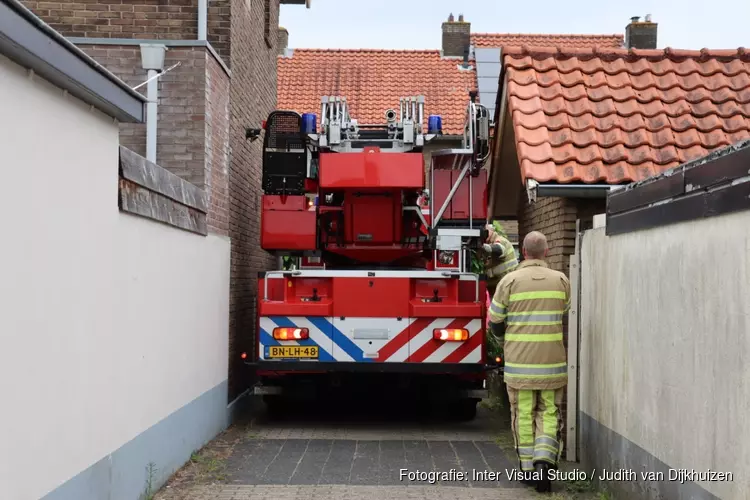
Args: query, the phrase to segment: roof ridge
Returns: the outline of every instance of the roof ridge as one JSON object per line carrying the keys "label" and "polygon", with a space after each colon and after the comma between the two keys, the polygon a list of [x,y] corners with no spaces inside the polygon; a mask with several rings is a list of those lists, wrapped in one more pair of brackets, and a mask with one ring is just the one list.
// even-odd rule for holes
{"label": "roof ridge", "polygon": [[612,37],[624,38],[624,34],[612,33],[588,34],[573,34],[551,33],[503,33],[481,32],[476,33],[471,33],[471,36],[513,36],[526,37],[533,36],[552,37],[575,38],[589,38]]}
{"label": "roof ridge", "polygon": [[327,53],[344,52],[360,52],[383,53],[422,53],[426,52],[435,53],[439,53],[441,49],[375,49],[371,48],[361,49],[345,48],[347,49],[337,48],[294,48],[294,52],[323,52]]}
{"label": "roof ridge", "polygon": [[601,47],[584,49],[580,48],[572,48],[531,46],[526,44],[518,46],[508,45],[503,52],[503,56],[529,56],[536,59],[541,59],[563,57],[594,58],[605,56],[624,58],[624,57],[670,59],[688,58],[692,59],[705,58],[735,58],[750,59],[750,50],[743,47],[739,47],[735,49],[712,49],[704,48],[699,50],[685,49],[678,49],[669,47],[662,49],[636,49]]}

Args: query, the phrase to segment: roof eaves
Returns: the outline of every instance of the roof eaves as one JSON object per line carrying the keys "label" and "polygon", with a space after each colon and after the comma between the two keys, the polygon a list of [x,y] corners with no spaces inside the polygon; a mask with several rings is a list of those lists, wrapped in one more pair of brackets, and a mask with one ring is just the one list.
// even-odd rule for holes
{"label": "roof eaves", "polygon": [[0,52],[16,63],[33,71],[71,94],[122,122],[130,122],[141,123],[145,121],[145,97],[129,87],[105,68],[41,20],[17,0],[0,0]]}

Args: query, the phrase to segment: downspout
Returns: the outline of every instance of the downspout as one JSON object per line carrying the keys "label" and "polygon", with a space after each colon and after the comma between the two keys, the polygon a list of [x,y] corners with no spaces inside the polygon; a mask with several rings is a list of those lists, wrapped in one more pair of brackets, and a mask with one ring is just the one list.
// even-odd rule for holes
{"label": "downspout", "polygon": [[157,77],[163,70],[166,46],[157,44],[141,44],[142,68],[148,71],[147,96],[147,108],[146,159],[156,164],[157,141],[158,95],[159,78]]}
{"label": "downspout", "polygon": [[204,41],[207,40],[207,28],[208,6],[208,0],[198,0],[198,24],[197,28],[198,34],[198,40]]}
{"label": "downspout", "polygon": [[146,159],[156,164],[157,138],[158,90],[159,80],[154,77],[158,74],[158,70],[148,69],[148,77],[150,80],[147,85],[147,129]]}

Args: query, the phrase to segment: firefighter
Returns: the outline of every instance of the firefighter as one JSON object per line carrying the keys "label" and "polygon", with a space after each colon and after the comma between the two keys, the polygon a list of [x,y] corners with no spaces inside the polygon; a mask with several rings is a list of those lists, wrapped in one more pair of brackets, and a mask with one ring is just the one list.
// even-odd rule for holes
{"label": "firefighter", "polygon": [[498,285],[491,303],[489,317],[491,330],[497,336],[504,351],[504,378],[510,402],[513,434],[521,468],[527,484],[535,484],[538,492],[552,491],[547,470],[557,468],[562,450],[561,436],[563,423],[561,411],[564,389],[567,384],[567,361],[563,338],[563,318],[570,306],[570,282],[563,273],[550,269],[544,260],[548,251],[547,240],[541,232],[531,232],[524,238],[522,251],[525,259],[515,271],[505,276]]}
{"label": "firefighter", "polygon": [[518,262],[515,251],[511,242],[501,235],[497,227],[493,224],[488,224],[486,228],[488,232],[488,236],[482,247],[485,255],[485,273],[487,276],[487,290],[491,296],[493,296],[497,285],[506,274],[514,270],[518,266]]}

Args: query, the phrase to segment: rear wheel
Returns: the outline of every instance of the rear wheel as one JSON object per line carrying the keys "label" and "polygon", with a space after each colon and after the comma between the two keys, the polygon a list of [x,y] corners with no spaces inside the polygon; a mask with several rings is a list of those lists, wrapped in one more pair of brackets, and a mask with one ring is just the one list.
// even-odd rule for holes
{"label": "rear wheel", "polygon": [[279,420],[284,417],[286,408],[285,407],[284,401],[278,394],[273,396],[264,396],[263,400],[266,407],[266,414],[269,419],[274,420]]}
{"label": "rear wheel", "polygon": [[464,422],[472,421],[476,418],[477,410],[477,401],[473,399],[468,399],[466,400],[459,400],[455,405],[453,413],[456,420]]}

